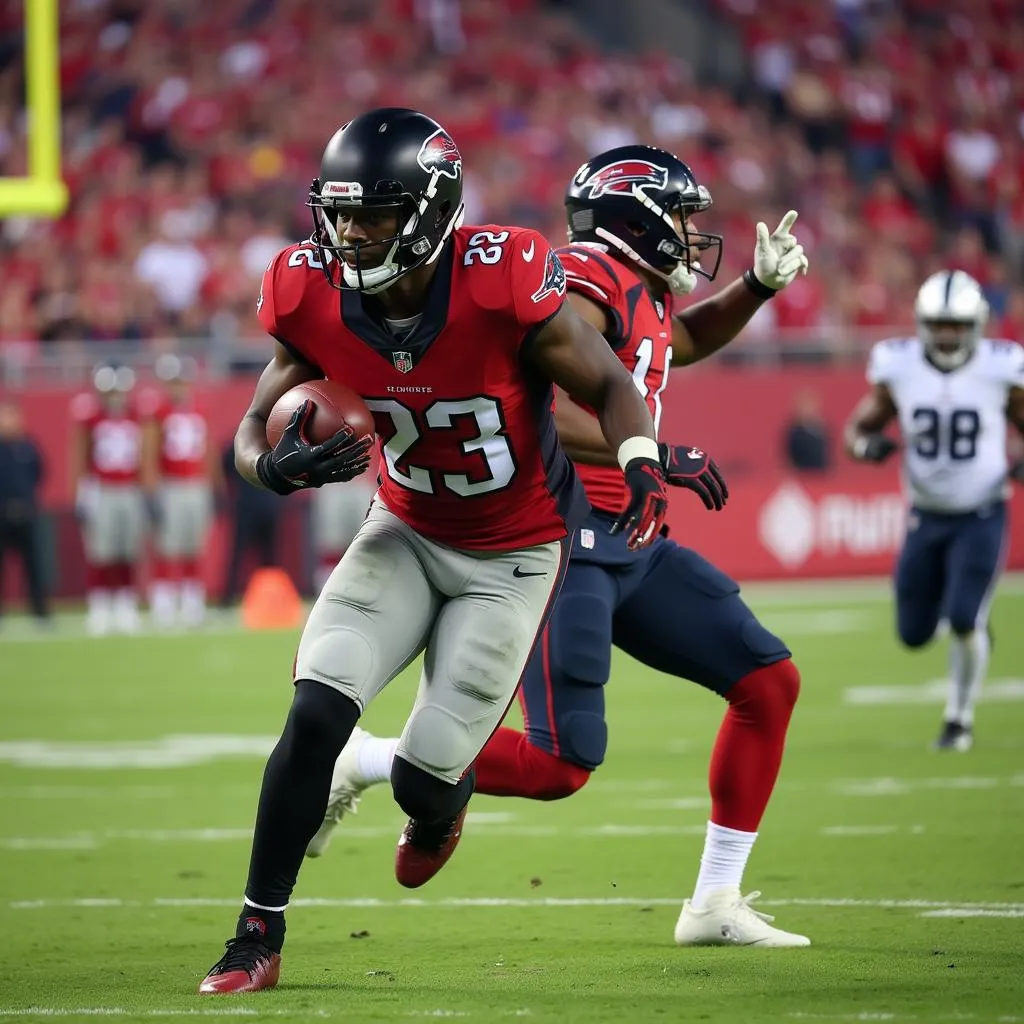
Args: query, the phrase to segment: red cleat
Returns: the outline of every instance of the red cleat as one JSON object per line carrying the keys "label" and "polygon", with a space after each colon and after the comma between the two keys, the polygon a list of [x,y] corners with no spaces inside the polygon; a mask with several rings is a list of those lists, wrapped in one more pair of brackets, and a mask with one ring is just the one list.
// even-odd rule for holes
{"label": "red cleat", "polygon": [[455,818],[446,822],[425,825],[410,818],[400,837],[396,851],[395,874],[398,882],[406,888],[416,888],[426,883],[446,864],[458,844],[468,808],[468,803]]}
{"label": "red cleat", "polygon": [[234,994],[249,993],[275,987],[279,979],[281,955],[257,940],[247,936],[230,940],[226,944],[226,953],[211,969],[199,988],[199,995]]}

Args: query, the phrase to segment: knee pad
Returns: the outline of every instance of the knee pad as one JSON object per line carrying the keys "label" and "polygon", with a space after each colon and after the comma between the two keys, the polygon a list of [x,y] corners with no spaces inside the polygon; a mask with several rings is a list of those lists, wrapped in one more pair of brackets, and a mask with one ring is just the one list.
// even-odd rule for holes
{"label": "knee pad", "polygon": [[451,780],[459,777],[475,758],[490,732],[490,727],[475,725],[462,719],[450,710],[436,704],[427,704],[416,709],[410,717],[403,735],[402,745],[412,759],[428,772]]}
{"label": "knee pad", "polygon": [[328,759],[333,763],[346,743],[360,715],[359,707],[347,696],[325,684],[310,680],[299,680],[295,685],[295,692],[281,741],[289,743],[296,752],[311,759]]}
{"label": "knee pad", "polygon": [[456,816],[469,800],[474,788],[474,776],[471,770],[455,784],[440,779],[399,756],[395,757],[392,764],[391,779],[394,798],[403,811],[411,818],[427,823],[445,820]]}
{"label": "knee pad", "polygon": [[934,629],[926,630],[920,623],[910,623],[898,622],[898,635],[904,646],[913,649],[922,647],[928,644],[934,635]]}
{"label": "knee pad", "polygon": [[590,711],[574,710],[565,714],[558,723],[558,736],[561,746],[561,755],[588,772],[593,770],[602,764],[607,750],[608,734],[607,726],[603,716]]}

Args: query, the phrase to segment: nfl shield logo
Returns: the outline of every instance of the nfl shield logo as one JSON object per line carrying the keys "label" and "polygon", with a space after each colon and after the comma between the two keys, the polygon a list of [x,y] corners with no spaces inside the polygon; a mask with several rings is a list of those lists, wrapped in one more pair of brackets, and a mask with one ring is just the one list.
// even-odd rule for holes
{"label": "nfl shield logo", "polygon": [[580,533],[580,544],[583,549],[593,549],[595,546],[595,535],[593,530],[588,528],[581,528]]}
{"label": "nfl shield logo", "polygon": [[412,354],[407,351],[394,351],[392,355],[395,368],[400,372],[407,373],[413,369],[413,361]]}

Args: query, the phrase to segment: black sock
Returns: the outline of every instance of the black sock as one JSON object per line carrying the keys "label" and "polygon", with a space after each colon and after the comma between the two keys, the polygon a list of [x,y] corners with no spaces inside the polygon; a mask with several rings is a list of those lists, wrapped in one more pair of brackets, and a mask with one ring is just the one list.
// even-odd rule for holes
{"label": "black sock", "polygon": [[281,952],[285,934],[285,919],[283,911],[266,911],[243,904],[236,926],[236,938],[256,938],[275,952]]}
{"label": "black sock", "polygon": [[[301,680],[296,683],[294,698],[284,730],[267,763],[260,795],[248,877],[245,893],[247,899],[264,907],[284,907],[290,898],[307,844],[322,823],[328,800],[334,763],[359,718],[359,709],[352,700],[331,687],[315,681]],[[256,911],[254,915],[261,918],[271,912]]]}
{"label": "black sock", "polygon": [[475,774],[470,768],[457,783],[453,784],[432,775],[407,761],[399,755],[392,761],[391,780],[395,800],[406,814],[412,819],[423,825],[448,823],[459,814],[471,798],[475,783]]}

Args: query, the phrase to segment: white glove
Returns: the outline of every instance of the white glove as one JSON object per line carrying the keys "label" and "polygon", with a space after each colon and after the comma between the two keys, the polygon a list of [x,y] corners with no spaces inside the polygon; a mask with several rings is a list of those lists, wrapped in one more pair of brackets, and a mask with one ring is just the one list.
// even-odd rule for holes
{"label": "white glove", "polygon": [[777,292],[791,283],[800,272],[806,274],[809,263],[802,246],[789,231],[798,217],[797,211],[791,210],[786,213],[776,230],[770,236],[765,222],[759,222],[756,227],[757,238],[754,257],[754,276],[764,286]]}

